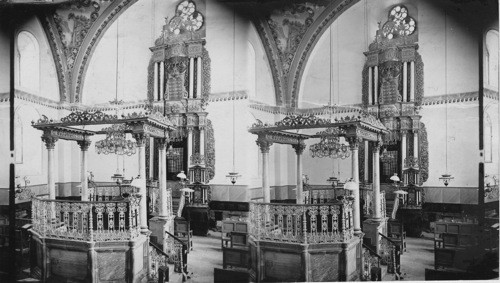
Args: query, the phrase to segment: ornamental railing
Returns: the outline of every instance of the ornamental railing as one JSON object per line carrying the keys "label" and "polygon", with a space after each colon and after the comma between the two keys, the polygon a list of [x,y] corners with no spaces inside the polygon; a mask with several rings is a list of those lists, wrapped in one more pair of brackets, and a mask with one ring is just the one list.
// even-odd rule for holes
{"label": "ornamental railing", "polygon": [[332,188],[331,186],[325,187],[314,188],[314,187],[309,186],[305,188],[303,193],[308,192],[304,196],[305,204],[314,204],[329,203],[336,202],[338,197],[343,197],[348,196],[351,194],[343,188],[336,187],[338,188]]}
{"label": "ornamental railing", "polygon": [[333,204],[307,204],[303,205],[287,204],[250,203],[250,236],[257,240],[262,241],[284,242],[304,244],[319,243],[339,243],[348,242],[353,236],[353,216],[352,201],[346,200]]}
{"label": "ornamental railing", "polygon": [[400,255],[401,249],[400,245],[381,233],[379,233],[380,241],[380,255],[382,260],[381,264],[387,265],[387,272],[390,273],[395,274],[399,276],[400,272]]}
{"label": "ornamental railing", "polygon": [[166,253],[168,256],[168,261],[170,264],[174,264],[174,272],[186,274],[187,270],[187,244],[172,234],[165,230],[167,237],[165,240],[166,249]]}
{"label": "ornamental railing", "polygon": [[362,249],[363,254],[362,277],[362,281],[381,281],[381,272],[379,272],[382,257],[373,250],[367,245],[363,244]]}
{"label": "ornamental railing", "polygon": [[32,213],[33,225],[32,230],[43,237],[52,238],[96,242],[124,240],[132,240],[140,234],[139,215],[139,198],[133,197],[129,197],[128,199],[119,201],[108,201],[96,202],[74,201],[53,200],[33,198],[32,203]]}
{"label": "ornamental railing", "polygon": [[138,193],[138,188],[128,185],[120,185],[122,186],[114,185],[95,185],[89,187],[89,201],[107,201],[116,200],[117,198],[126,197],[134,193]]}
{"label": "ornamental railing", "polygon": [[169,259],[168,254],[164,253],[160,247],[150,241],[149,244],[149,279],[153,281],[157,282],[159,277],[159,268],[163,266],[167,266],[168,260]]}

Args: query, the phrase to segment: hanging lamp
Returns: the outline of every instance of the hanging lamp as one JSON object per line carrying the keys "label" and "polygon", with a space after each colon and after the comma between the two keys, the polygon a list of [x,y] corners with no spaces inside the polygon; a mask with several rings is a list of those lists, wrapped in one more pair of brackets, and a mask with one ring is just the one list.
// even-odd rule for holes
{"label": "hanging lamp", "polygon": [[448,109],[447,105],[448,103],[447,98],[448,100],[447,81],[447,66],[448,68],[447,61],[447,14],[445,10],[445,115],[446,119],[445,124],[445,144],[446,166],[446,172],[439,178],[444,184],[446,186],[455,178],[450,174],[448,172]]}
{"label": "hanging lamp", "polygon": [[227,174],[226,176],[234,186],[235,184],[237,180],[237,179],[242,176],[235,170],[235,101],[234,97],[235,89],[235,52],[236,54],[235,47],[235,37],[236,33],[235,18],[235,7],[233,3],[233,63],[233,73],[232,77],[233,89],[232,114],[232,143],[233,141],[232,148],[232,171]]}

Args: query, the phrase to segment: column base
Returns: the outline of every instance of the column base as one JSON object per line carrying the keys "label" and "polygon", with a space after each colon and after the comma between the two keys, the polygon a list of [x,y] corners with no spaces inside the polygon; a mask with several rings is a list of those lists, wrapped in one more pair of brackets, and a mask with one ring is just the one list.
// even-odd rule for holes
{"label": "column base", "polygon": [[387,229],[387,218],[380,218],[378,219],[368,219],[363,222],[363,228],[364,226],[363,232],[365,233],[364,237],[368,239],[370,239],[371,244],[375,247],[375,250],[378,254],[380,251],[380,238],[379,233],[384,234],[385,236]]}
{"label": "column base", "polygon": [[151,231],[151,236],[152,240],[156,242],[158,244],[163,246],[163,244],[166,238],[165,235],[165,231],[167,231],[173,234],[173,218],[170,218],[166,216],[165,217],[161,216],[156,216],[149,220],[149,227]]}

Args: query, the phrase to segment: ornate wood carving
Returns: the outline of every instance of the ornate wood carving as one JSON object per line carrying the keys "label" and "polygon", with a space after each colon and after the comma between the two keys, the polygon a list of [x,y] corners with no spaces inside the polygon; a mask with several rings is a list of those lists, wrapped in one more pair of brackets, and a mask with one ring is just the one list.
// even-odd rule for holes
{"label": "ornate wood carving", "polygon": [[418,133],[419,141],[419,149],[420,169],[420,173],[421,182],[419,183],[423,183],[427,181],[429,172],[429,151],[428,153],[429,147],[426,127],[423,122],[420,122],[420,129]]}
{"label": "ornate wood carving", "polygon": [[207,176],[208,180],[212,180],[215,175],[215,146],[214,131],[210,119],[207,119],[206,133],[206,137],[205,142],[206,142],[205,159],[205,165],[207,169]]}

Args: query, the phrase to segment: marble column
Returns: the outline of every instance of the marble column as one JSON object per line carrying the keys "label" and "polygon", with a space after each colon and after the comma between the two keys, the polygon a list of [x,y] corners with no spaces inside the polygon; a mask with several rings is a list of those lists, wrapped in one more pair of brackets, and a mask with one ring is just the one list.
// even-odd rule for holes
{"label": "marble column", "polygon": [[302,162],[301,157],[304,150],[306,146],[303,141],[302,141],[297,144],[292,145],[296,153],[297,157],[297,161],[296,184],[296,203],[299,204],[303,204],[304,202],[303,193],[302,172]]}
{"label": "marble column", "polygon": [[84,140],[82,141],[77,141],[77,142],[81,149],[81,163],[80,167],[81,171],[80,170],[81,190],[81,200],[84,201],[88,201],[89,199],[88,187],[87,172],[87,155],[88,149],[91,143],[89,140]]}
{"label": "marble column", "polygon": [[56,198],[55,179],[54,157],[54,153],[55,143],[59,140],[57,139],[59,138],[48,135],[44,135],[43,137],[42,135],[42,140],[45,144],[47,149],[48,156],[47,161],[48,159],[47,170],[47,182],[49,194],[49,199],[55,200],[54,199]]}
{"label": "marble column", "polygon": [[374,100],[374,105],[377,105],[379,100],[378,97],[378,66],[375,66],[374,69],[374,96],[375,102]]}
{"label": "marble column", "polygon": [[145,161],[146,163],[145,152],[145,141],[148,136],[143,133],[135,133],[133,135],[136,140],[137,144],[138,160],[139,164],[138,168],[139,168],[138,172],[139,176],[143,181],[139,189],[139,193],[141,197],[139,205],[140,207],[140,217],[141,233],[148,233],[147,212],[147,203],[146,174],[145,169],[146,171],[146,166]]}
{"label": "marble column", "polygon": [[197,80],[196,87],[196,98],[201,98],[202,94],[201,89],[202,91],[202,59],[203,58],[199,57],[197,59]]}
{"label": "marble column", "polygon": [[194,58],[191,57],[189,60],[189,89],[188,98],[193,98],[194,84]]}
{"label": "marble column", "polygon": [[159,81],[159,66],[158,68],[159,63],[155,62],[154,63],[154,80],[153,85],[154,89],[153,94],[153,100],[160,100],[159,89],[158,91]]}
{"label": "marble column", "polygon": [[372,105],[374,104],[373,100],[373,73],[372,68],[374,67],[369,67],[368,70],[368,105]]}
{"label": "marble column", "polygon": [[380,149],[383,143],[379,142],[375,142],[373,149],[373,184],[374,206],[374,219],[379,220],[381,219],[381,207],[380,184]]}
{"label": "marble column", "polygon": [[407,79],[408,75],[407,68],[408,63],[407,62],[403,62],[403,95],[402,93],[403,98],[402,101],[404,102],[409,101],[408,96],[408,92]]}
{"label": "marble column", "polygon": [[257,140],[257,144],[260,148],[262,155],[262,186],[264,201],[264,203],[270,203],[270,195],[269,178],[268,173],[269,175],[269,153],[270,147],[273,143],[263,139],[258,138],[260,139]]}
{"label": "marble column", "polygon": [[348,140],[350,145],[352,161],[352,177],[353,181],[357,184],[357,190],[353,191],[354,200],[353,207],[353,217],[354,233],[358,235],[361,231],[360,216],[360,203],[359,180],[359,145],[360,139],[356,138],[349,138]]}
{"label": "marble column", "polygon": [[166,151],[167,139],[163,138],[158,140],[159,172],[159,181],[158,185],[159,189],[159,209],[158,213],[159,217],[163,217],[164,218],[169,216],[168,214],[167,191],[166,193],[167,186],[167,182],[166,155]]}
{"label": "marble column", "polygon": [[414,101],[415,97],[415,63],[416,62],[412,61],[410,63],[410,101]]}

